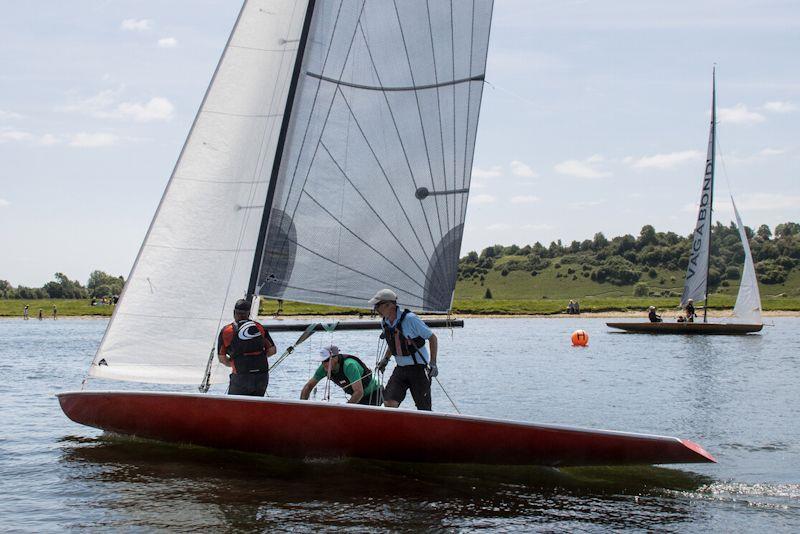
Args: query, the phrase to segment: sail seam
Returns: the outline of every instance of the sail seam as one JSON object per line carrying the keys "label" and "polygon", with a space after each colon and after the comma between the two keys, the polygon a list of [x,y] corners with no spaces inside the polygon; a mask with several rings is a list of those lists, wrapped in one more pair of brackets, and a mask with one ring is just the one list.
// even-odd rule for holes
{"label": "sail seam", "polygon": [[255,114],[237,113],[227,112],[215,110],[202,110],[201,113],[205,113],[219,115],[248,118],[276,118],[284,116],[282,113],[266,114]]}

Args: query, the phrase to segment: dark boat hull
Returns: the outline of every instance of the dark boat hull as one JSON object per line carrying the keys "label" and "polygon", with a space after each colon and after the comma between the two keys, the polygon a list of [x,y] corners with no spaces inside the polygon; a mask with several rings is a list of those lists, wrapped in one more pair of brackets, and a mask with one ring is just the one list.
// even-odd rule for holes
{"label": "dark boat hull", "polygon": [[113,432],[158,440],[290,457],[351,457],[394,461],[440,463],[556,466],[654,464],[715,462],[714,458],[697,444],[678,438],[515,422],[457,415],[317,402],[230,396],[172,393],[93,391],[64,393],[57,395],[64,413],[75,422]]}
{"label": "dark boat hull", "polygon": [[607,326],[633,333],[666,334],[693,334],[716,335],[731,335],[752,333],[762,331],[763,324],[710,323],[692,322],[674,323],[660,322],[608,322]]}

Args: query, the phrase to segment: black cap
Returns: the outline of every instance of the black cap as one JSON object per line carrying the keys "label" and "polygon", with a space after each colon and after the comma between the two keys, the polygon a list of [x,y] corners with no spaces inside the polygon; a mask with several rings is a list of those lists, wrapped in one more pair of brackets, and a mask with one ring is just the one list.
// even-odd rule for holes
{"label": "black cap", "polygon": [[238,299],[234,307],[234,311],[237,312],[249,313],[251,308],[251,304],[245,299]]}

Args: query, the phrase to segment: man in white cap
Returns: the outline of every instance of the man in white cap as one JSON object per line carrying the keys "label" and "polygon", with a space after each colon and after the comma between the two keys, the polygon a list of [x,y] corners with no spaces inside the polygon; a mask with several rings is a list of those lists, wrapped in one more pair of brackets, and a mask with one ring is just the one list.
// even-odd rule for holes
{"label": "man in white cap", "polygon": [[695,308],[693,303],[693,299],[688,299],[685,307],[686,317],[687,322],[693,322],[696,316]]}
{"label": "man in white cap", "polygon": [[382,402],[382,389],[373,375],[372,371],[358,357],[347,354],[341,354],[337,346],[330,346],[320,350],[320,364],[313,376],[303,387],[300,398],[304,401],[308,399],[311,392],[318,382],[327,376],[350,396],[348,403],[365,405],[380,406]]}
{"label": "man in white cap", "polygon": [[657,308],[654,306],[650,306],[648,311],[649,311],[648,315],[650,322],[662,322],[662,320],[661,316],[657,314]]}
{"label": "man in white cap", "polygon": [[[416,315],[407,309],[401,310],[397,303],[397,296],[391,289],[381,289],[369,302],[377,313],[381,314],[383,334],[387,343],[386,354],[377,367],[383,373],[391,356],[395,357],[396,366],[386,386],[384,393],[384,406],[398,408],[409,389],[417,409],[430,411],[432,407],[431,402],[431,380],[438,375],[438,369],[436,364],[438,345],[437,339],[428,326]],[[427,340],[430,349],[430,353],[425,345]]]}

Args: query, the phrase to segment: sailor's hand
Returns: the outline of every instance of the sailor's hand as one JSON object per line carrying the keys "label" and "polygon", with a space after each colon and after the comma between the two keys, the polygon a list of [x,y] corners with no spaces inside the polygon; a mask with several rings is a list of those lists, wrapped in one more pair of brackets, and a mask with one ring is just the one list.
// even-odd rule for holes
{"label": "sailor's hand", "polygon": [[383,358],[377,365],[377,369],[380,373],[384,372],[388,364],[389,359],[387,358]]}
{"label": "sailor's hand", "polygon": [[429,371],[428,373],[430,378],[432,379],[438,376],[438,368],[436,363],[431,363],[429,366]]}

